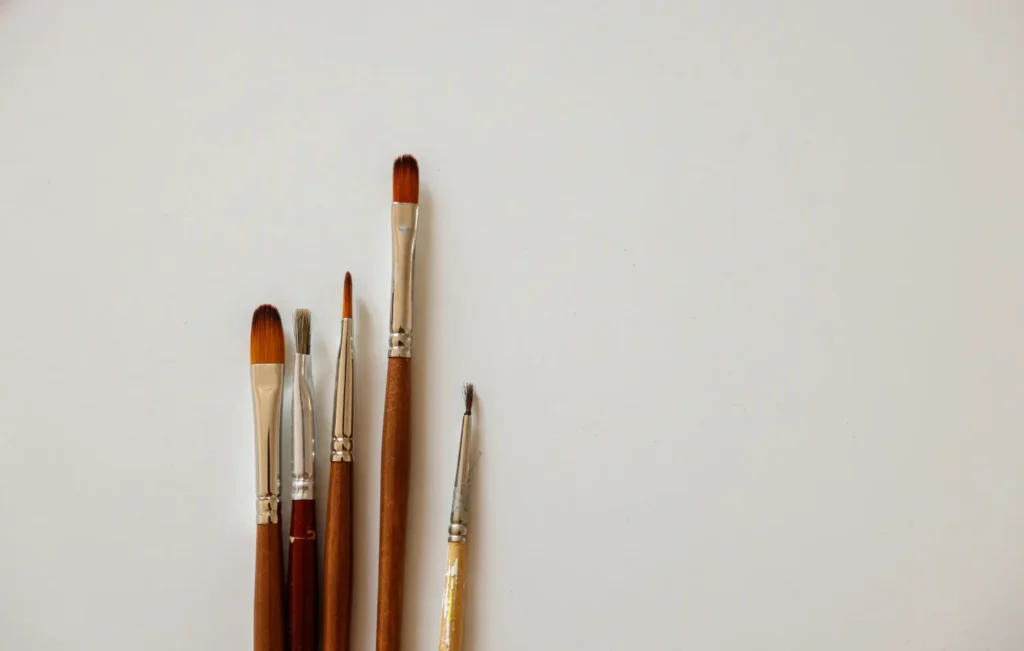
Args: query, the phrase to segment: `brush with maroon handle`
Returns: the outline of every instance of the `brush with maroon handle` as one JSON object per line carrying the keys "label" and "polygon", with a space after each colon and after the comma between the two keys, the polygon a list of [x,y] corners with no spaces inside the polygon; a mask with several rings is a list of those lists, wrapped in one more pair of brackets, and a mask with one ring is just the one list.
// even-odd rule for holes
{"label": "brush with maroon handle", "polygon": [[296,349],[293,373],[292,409],[293,427],[292,509],[291,513],[288,576],[288,635],[290,651],[316,651],[317,553],[314,493],[314,399],[310,350],[311,318],[309,310],[300,309],[295,312],[295,341]]}

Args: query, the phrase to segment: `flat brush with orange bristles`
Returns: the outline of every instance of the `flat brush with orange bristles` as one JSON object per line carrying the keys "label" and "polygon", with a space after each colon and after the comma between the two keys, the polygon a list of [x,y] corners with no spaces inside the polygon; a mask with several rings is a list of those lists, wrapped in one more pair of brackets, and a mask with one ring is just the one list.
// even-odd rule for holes
{"label": "flat brush with orange bristles", "polygon": [[350,273],[345,274],[341,340],[338,353],[333,421],[324,564],[322,635],[322,651],[348,651],[351,607],[353,546],[352,441],[354,418],[354,360],[352,314],[352,283]]}
{"label": "flat brush with orange bristles", "polygon": [[418,165],[414,157],[406,155],[395,160],[393,171],[392,235],[392,292],[387,373],[381,459],[380,520],[376,651],[400,651],[401,645],[402,601],[404,578],[410,461],[410,419],[413,306],[413,274],[418,212],[419,180]]}
{"label": "flat brush with orange bristles", "polygon": [[252,314],[250,358],[256,444],[257,476],[257,519],[256,566],[254,604],[254,651],[284,651],[284,629],[283,568],[281,526],[279,520],[280,482],[280,446],[281,412],[285,351],[283,330],[279,313],[273,305],[262,305]]}

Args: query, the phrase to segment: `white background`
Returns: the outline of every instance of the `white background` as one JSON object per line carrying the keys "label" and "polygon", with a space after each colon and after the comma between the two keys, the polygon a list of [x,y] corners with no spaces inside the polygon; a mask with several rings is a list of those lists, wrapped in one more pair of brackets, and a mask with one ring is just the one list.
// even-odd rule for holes
{"label": "white background", "polygon": [[1024,402],[1024,12],[1018,2],[726,2],[535,0],[514,3],[0,0],[0,362],[0,647],[6,651],[251,649],[255,471],[247,364],[250,313],[262,301],[277,303],[289,324],[294,307],[312,308],[322,471],[344,271],[355,275],[357,334],[357,523],[354,650],[373,649],[379,456],[390,267],[391,162],[406,151],[420,158],[423,203],[417,268],[414,438],[405,633],[407,651],[435,647],[462,381],[478,385],[479,447],[471,547],[469,651],[603,649],[1010,650],[1024,648]]}

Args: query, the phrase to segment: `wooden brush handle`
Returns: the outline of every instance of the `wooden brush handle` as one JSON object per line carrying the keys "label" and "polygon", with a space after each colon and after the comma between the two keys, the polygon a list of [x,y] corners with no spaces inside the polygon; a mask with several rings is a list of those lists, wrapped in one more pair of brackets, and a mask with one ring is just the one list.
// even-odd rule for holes
{"label": "wooden brush handle", "polygon": [[353,550],[353,523],[352,462],[331,462],[330,469],[324,568],[323,619],[323,651],[348,651],[351,608]]}
{"label": "wooden brush handle", "polygon": [[316,635],[317,553],[315,515],[315,502],[311,500],[293,500],[292,505],[289,553],[288,586],[289,606],[288,610],[290,651],[315,651]]}
{"label": "wooden brush handle", "polygon": [[281,523],[257,524],[255,591],[254,608],[254,651],[284,651],[285,647],[284,625],[283,574],[283,565],[281,531]]}
{"label": "wooden brush handle", "polygon": [[465,601],[466,579],[466,542],[449,542],[442,611],[440,632],[439,651],[462,651],[464,621],[463,617]]}
{"label": "wooden brush handle", "polygon": [[389,358],[386,390],[381,459],[380,522],[376,651],[399,651],[401,647],[401,634],[408,495],[410,464],[410,431],[411,358]]}

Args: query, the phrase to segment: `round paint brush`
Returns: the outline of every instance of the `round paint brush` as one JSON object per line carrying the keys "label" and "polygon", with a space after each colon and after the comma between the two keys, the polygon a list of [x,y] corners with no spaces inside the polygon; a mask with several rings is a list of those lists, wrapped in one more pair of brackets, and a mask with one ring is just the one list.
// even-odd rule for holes
{"label": "round paint brush", "polygon": [[353,550],[353,525],[352,438],[354,418],[354,364],[351,274],[345,273],[341,336],[337,362],[328,499],[324,567],[323,608],[323,651],[347,651],[349,646],[351,607]]}
{"label": "round paint brush", "polygon": [[448,551],[442,609],[439,651],[462,651],[463,643],[465,598],[467,573],[466,541],[467,543],[470,485],[470,460],[471,417],[474,394],[473,385],[467,383],[464,387],[465,410],[463,418],[448,535]]}

